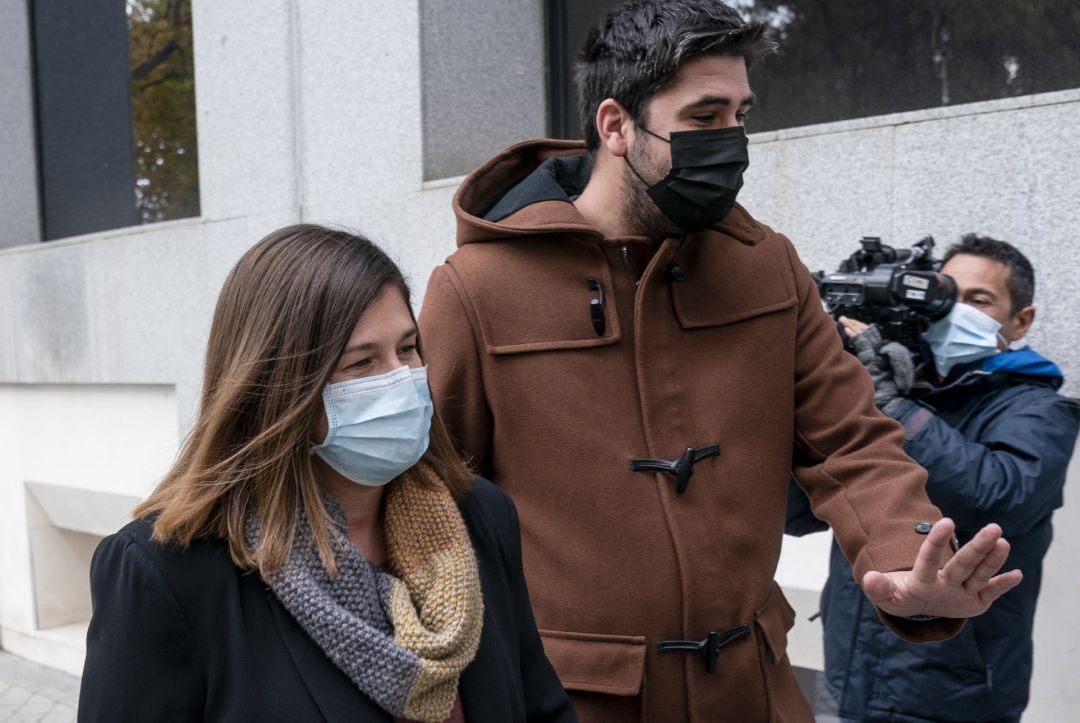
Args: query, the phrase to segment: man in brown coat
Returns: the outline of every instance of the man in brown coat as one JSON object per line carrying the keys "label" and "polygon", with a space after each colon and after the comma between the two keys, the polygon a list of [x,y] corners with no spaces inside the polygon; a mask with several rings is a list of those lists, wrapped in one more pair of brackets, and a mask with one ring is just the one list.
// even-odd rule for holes
{"label": "man in brown coat", "polygon": [[511,147],[471,174],[455,197],[459,248],[430,280],[420,321],[438,411],[478,470],[511,492],[521,515],[525,569],[545,649],[584,721],[811,721],[784,650],[794,614],[772,578],[780,551],[789,476],[793,473],[812,501],[814,512],[831,525],[866,592],[895,633],[914,641],[944,639],[1020,579],[1017,571],[995,576],[1009,547],[992,524],[950,559],[951,522],[942,520],[924,494],[925,472],[902,453],[903,430],[874,408],[872,383],[841,342],[790,242],[733,204],[747,160],[743,119],[752,101],[745,64],[772,49],[761,28],[715,0],[637,0],[610,15],[585,42],[578,75],[588,142],[539,141]]}

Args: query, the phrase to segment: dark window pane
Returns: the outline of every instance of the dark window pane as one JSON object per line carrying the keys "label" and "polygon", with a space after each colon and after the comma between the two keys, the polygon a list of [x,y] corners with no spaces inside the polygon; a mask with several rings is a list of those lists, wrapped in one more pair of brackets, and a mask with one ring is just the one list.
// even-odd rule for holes
{"label": "dark window pane", "polygon": [[131,131],[128,81],[127,40],[123,0],[104,0],[92,3],[34,0],[32,14],[36,116],[43,236],[47,240],[134,224]]}
{"label": "dark window pane", "polygon": [[580,2],[573,0],[548,0],[546,8],[547,20],[550,111],[549,125],[551,137],[579,139],[584,137],[582,121],[577,110],[577,92],[573,76],[574,63],[591,27],[609,12],[623,4],[624,0],[592,0],[588,2]]}
{"label": "dark window pane", "polygon": [[751,83],[760,99],[751,116],[750,129],[758,131],[973,102],[1080,87],[1080,4],[1073,0],[882,0],[748,0],[739,4],[745,14],[768,21],[781,45],[780,53],[751,69]]}
{"label": "dark window pane", "polygon": [[[747,17],[766,21],[781,44],[781,51],[750,70],[751,83],[759,99],[748,124],[750,131],[761,131],[1080,87],[1080,2],[1072,0],[730,0]],[[583,2],[548,0],[548,31],[551,75],[552,131],[560,137],[581,137],[581,125],[576,110],[571,66],[589,27],[621,3],[617,0]]]}

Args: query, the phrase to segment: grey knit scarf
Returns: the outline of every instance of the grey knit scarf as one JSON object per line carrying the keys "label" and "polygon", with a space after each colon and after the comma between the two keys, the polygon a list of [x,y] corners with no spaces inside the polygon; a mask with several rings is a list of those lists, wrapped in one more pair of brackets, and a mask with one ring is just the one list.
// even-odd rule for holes
{"label": "grey knit scarf", "polygon": [[[323,502],[335,523],[329,526],[339,573],[333,576],[321,563],[306,516],[297,520],[291,552],[285,565],[265,580],[275,596],[330,659],[371,700],[396,717],[435,723],[446,720],[452,711],[460,673],[476,653],[482,624],[483,608],[476,562],[463,520],[441,480],[426,484],[420,477],[433,475],[430,469],[416,468],[392,482],[387,492],[385,524],[390,572],[370,563],[346,537],[346,517],[332,496],[323,493]],[[245,538],[255,550],[261,535],[259,522],[252,514],[246,522]]]}

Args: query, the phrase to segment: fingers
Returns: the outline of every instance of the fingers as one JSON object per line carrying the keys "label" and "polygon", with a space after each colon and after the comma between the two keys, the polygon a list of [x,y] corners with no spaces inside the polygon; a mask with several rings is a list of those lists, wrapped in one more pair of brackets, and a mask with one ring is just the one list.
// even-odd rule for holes
{"label": "fingers", "polygon": [[1006,592],[1013,588],[1021,582],[1023,578],[1021,570],[1013,570],[990,579],[987,584],[979,594],[980,602],[988,606]]}
{"label": "fingers", "polygon": [[967,544],[942,566],[956,525],[949,518],[943,518],[934,525],[920,547],[913,569],[908,572],[867,572],[862,579],[863,589],[869,600],[886,612],[895,615],[927,614],[953,618],[965,618],[981,614],[995,600],[1021,582],[1023,576],[1019,570],[996,574],[1007,558],[1011,547],[1001,536],[1001,528],[995,524],[987,525]]}
{"label": "fingers", "polygon": [[997,543],[1001,538],[1001,528],[994,523],[985,526],[966,544],[958,552],[942,569],[942,576],[950,585],[963,586],[981,565],[985,562],[993,566],[988,577],[996,572],[1004,562],[1008,549],[1006,544],[1005,555],[995,554]]}
{"label": "fingers", "polygon": [[864,332],[868,328],[867,324],[861,321],[844,316],[840,316],[838,320],[848,337],[853,339],[856,336]]}
{"label": "fingers", "polygon": [[846,317],[841,317],[838,321],[845,330],[845,333],[852,339],[853,345],[857,350],[864,349],[872,352],[875,354],[882,341],[880,333],[876,326],[868,325],[853,319]]}
{"label": "fingers", "polygon": [[892,580],[885,574],[875,571],[869,571],[864,576],[862,582],[862,586],[864,593],[871,602],[876,606],[880,607],[895,599],[897,592],[896,588]]}
{"label": "fingers", "polygon": [[849,339],[853,339],[861,332],[855,328],[854,329],[853,320],[846,317],[842,316],[837,320],[846,335]]}
{"label": "fingers", "polygon": [[1010,544],[1003,538],[997,540],[992,550],[978,565],[967,580],[962,583],[968,591],[978,593],[983,590],[987,583],[998,571],[1005,562],[1009,554]]}
{"label": "fingers", "polygon": [[912,572],[916,580],[921,583],[932,584],[937,580],[938,571],[942,569],[942,562],[955,529],[954,523],[948,518],[942,518],[934,524],[920,548]]}

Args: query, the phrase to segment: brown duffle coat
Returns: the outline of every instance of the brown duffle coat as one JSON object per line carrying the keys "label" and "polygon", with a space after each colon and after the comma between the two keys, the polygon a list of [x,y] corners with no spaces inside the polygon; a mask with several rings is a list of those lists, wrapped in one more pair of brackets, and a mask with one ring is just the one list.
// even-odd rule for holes
{"label": "brown duffle coat", "polygon": [[[797,686],[784,649],[794,613],[772,578],[780,552],[788,481],[793,474],[807,492],[817,515],[831,524],[859,579],[869,570],[910,570],[922,539],[915,526],[940,516],[924,495],[925,472],[902,452],[902,428],[874,409],[872,384],[856,359],[844,352],[835,325],[822,309],[816,288],[789,241],[736,207],[719,230],[661,242],[605,238],[579,214],[567,195],[580,191],[583,145],[546,140],[511,147],[471,175],[455,195],[459,248],[430,279],[419,322],[437,406],[452,435],[481,472],[510,492],[520,512],[527,579],[546,651],[584,721],[810,721],[811,713]],[[961,621],[912,622],[884,616],[895,631],[912,640],[940,639],[956,632]]]}

